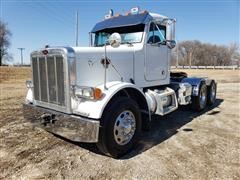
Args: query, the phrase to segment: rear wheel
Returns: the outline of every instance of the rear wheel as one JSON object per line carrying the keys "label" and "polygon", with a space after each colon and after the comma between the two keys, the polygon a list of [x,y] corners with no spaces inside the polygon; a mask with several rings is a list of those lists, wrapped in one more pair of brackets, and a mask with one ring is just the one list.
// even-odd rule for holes
{"label": "rear wheel", "polygon": [[125,154],[130,151],[137,142],[139,138],[139,134],[141,130],[141,117],[139,108],[137,104],[134,100],[124,97],[119,97],[109,104],[104,112],[103,117],[101,120],[101,126],[99,136],[99,140],[97,144],[98,148],[105,154],[117,158]]}
{"label": "rear wheel", "polygon": [[215,81],[213,80],[210,85],[209,87],[208,85],[207,92],[207,104],[210,105],[214,104],[216,100],[216,91],[217,89]]}
{"label": "rear wheel", "polygon": [[205,109],[207,102],[207,87],[205,82],[203,81],[202,81],[199,86],[199,88],[198,95],[196,96],[192,96],[192,102],[191,106],[193,110],[199,111],[203,111],[201,110]]}

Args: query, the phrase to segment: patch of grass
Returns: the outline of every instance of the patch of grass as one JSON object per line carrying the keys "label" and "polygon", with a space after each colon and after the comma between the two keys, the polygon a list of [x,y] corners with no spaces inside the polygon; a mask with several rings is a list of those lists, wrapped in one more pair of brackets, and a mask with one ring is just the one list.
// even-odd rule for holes
{"label": "patch of grass", "polygon": [[0,67],[0,83],[8,81],[12,82],[16,82],[16,80],[23,80],[30,79],[31,75],[31,68],[29,67],[10,67],[2,66],[4,67]]}

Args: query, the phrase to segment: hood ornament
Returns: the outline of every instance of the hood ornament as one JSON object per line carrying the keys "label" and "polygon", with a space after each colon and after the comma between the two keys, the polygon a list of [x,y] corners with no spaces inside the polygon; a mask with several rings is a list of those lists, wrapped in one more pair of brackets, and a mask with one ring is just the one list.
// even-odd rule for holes
{"label": "hood ornament", "polygon": [[108,68],[109,66],[110,63],[111,65],[111,60],[110,59],[106,57],[107,58],[102,58],[101,61],[100,61],[104,68]]}

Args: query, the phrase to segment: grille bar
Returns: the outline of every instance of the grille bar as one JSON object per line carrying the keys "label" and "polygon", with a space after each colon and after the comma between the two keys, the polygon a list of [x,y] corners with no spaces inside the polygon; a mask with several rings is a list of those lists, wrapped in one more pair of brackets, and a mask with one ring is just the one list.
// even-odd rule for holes
{"label": "grille bar", "polygon": [[39,98],[38,100],[41,100],[41,89],[40,76],[39,62],[39,58],[37,58],[37,63],[38,77],[38,85],[39,85],[37,90],[36,91],[40,90],[39,91],[38,93],[39,95],[38,99]]}
{"label": "grille bar", "polygon": [[47,92],[46,90],[47,94],[47,99],[48,101],[46,102],[49,102],[49,86],[48,77],[49,79],[48,75],[49,71],[48,73],[48,63],[46,55],[45,57],[45,61],[46,75],[46,84]]}
{"label": "grille bar", "polygon": [[38,62],[37,58],[32,58],[32,67],[33,75],[34,91],[34,96],[36,100],[40,100],[39,93],[39,79],[38,81],[39,75],[38,66]]}
{"label": "grille bar", "polygon": [[64,84],[65,80],[64,71],[64,66],[63,57],[59,55],[54,55],[56,56],[37,57],[33,57],[32,60],[33,79],[34,89],[34,98],[35,100],[49,103],[54,104],[60,106],[64,106],[66,105],[65,98],[65,88]]}
{"label": "grille bar", "polygon": [[56,71],[54,64],[54,57],[48,57],[47,60],[48,75],[48,79],[49,93],[49,101],[52,103],[57,104],[58,101],[56,99],[56,91],[57,87],[55,82],[56,82],[55,70]]}
{"label": "grille bar", "polygon": [[[57,78],[57,70],[56,61],[56,57],[54,57],[54,64],[55,72],[54,70],[55,74],[55,86],[58,87]],[[58,97],[58,88],[56,88],[56,102],[58,103],[59,102]]]}
{"label": "grille bar", "polygon": [[44,57],[40,57],[39,60],[39,68],[40,76],[39,80],[40,80],[41,97],[41,101],[48,102],[48,96],[47,81],[46,63],[46,61]]}
{"label": "grille bar", "polygon": [[63,57],[61,56],[56,56],[56,75],[57,73],[56,78],[58,86],[57,89],[58,87],[58,105],[62,105],[61,106],[65,105],[65,100],[64,85],[64,74],[63,65],[64,67],[63,62]]}

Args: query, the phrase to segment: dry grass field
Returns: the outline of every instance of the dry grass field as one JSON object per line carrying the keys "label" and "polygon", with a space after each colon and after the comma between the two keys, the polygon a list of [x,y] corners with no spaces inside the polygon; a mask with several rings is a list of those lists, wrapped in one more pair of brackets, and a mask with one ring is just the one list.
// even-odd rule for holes
{"label": "dry grass field", "polygon": [[193,112],[188,109],[183,107],[176,111],[165,117],[154,117],[151,130],[142,134],[141,141],[131,153],[119,160],[113,159],[100,154],[93,144],[74,143],[55,136],[40,129],[33,129],[30,124],[24,120],[21,107],[26,91],[25,84],[25,80],[30,78],[31,72],[29,68],[14,68],[0,67],[0,179],[236,179],[240,179],[240,74],[239,70],[185,70],[189,75],[198,76],[208,76],[216,79],[218,83],[218,91],[216,104],[205,111],[200,113]]}

